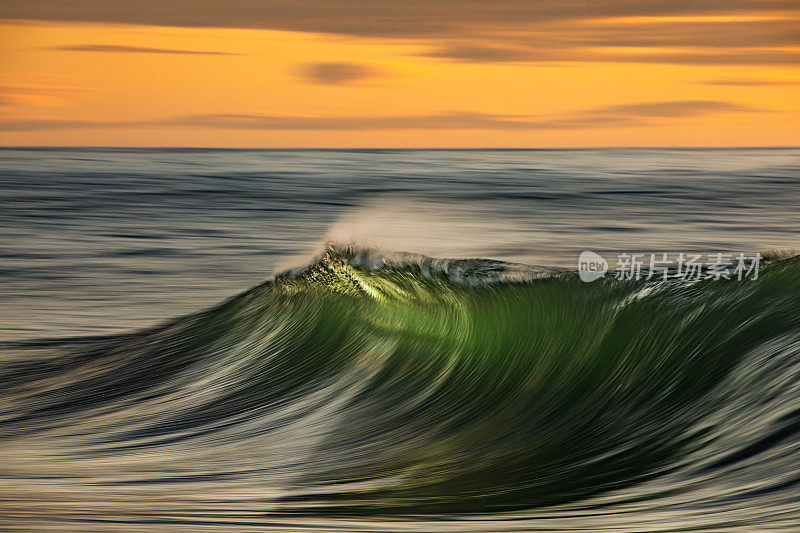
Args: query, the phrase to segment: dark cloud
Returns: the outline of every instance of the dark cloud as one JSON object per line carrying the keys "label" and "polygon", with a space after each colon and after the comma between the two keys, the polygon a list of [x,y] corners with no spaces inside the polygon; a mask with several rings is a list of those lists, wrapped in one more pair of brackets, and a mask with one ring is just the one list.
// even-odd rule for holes
{"label": "dark cloud", "polygon": [[157,54],[201,55],[239,55],[224,52],[202,51],[156,48],[116,45],[88,44],[86,45],[76,45],[53,47],[49,49],[63,51],[93,52],[112,53],[134,53]]}
{"label": "dark cloud", "polygon": [[592,19],[612,17],[657,16],[743,15],[768,12],[798,12],[797,0],[771,0],[767,2],[748,0],[596,0],[577,2],[566,2],[562,0],[502,0],[486,1],[420,0],[413,2],[397,2],[365,0],[138,0],[0,0],[0,17],[12,19],[106,22],[178,26],[262,28],[379,36],[429,36],[448,34],[463,34],[465,30],[482,31],[493,28],[524,27],[543,22]]}
{"label": "dark cloud", "polygon": [[755,112],[759,110],[728,101],[683,101],[654,102],[593,108],[555,116],[528,116],[462,112],[415,115],[314,117],[259,114],[196,114],[155,121],[94,121],[37,119],[0,121],[0,131],[34,131],[68,129],[113,128],[192,127],[219,129],[276,131],[366,131],[416,129],[439,130],[574,130],[598,128],[644,126],[653,124],[652,120],[683,118],[722,112]]}
{"label": "dark cloud", "polygon": [[[494,0],[490,2],[471,0],[421,0],[413,2],[391,2],[379,0],[136,0],[0,0],[0,18],[145,24],[173,26],[252,28],[316,32],[363,36],[416,38],[429,41],[435,47],[429,55],[459,61],[494,62],[611,61],[683,64],[800,64],[800,32],[798,28],[800,5],[796,0],[591,0],[571,3],[560,0]],[[634,53],[612,54],[606,50],[617,47]],[[641,17],[678,17],[671,19],[643,19]]]}
{"label": "dark cloud", "polygon": [[431,57],[437,57],[466,62],[527,62],[534,61],[544,56],[533,49],[504,47],[493,45],[454,45],[456,46],[441,47],[424,55]]}
{"label": "dark cloud", "polygon": [[298,73],[305,79],[314,83],[335,85],[340,84],[347,84],[381,76],[383,71],[373,66],[359,63],[339,62],[320,62],[301,65],[298,69]]}

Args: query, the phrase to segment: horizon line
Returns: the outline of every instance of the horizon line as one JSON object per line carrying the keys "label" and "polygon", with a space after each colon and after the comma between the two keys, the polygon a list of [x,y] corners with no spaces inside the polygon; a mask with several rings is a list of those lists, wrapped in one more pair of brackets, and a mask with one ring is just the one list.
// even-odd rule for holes
{"label": "horizon line", "polygon": [[769,149],[783,150],[790,149],[800,149],[800,145],[752,145],[730,146],[659,146],[655,145],[641,146],[620,146],[528,147],[258,147],[170,146],[73,145],[0,145],[0,150],[79,150],[83,149],[132,150],[218,150],[241,151],[310,151],[314,150],[323,151],[379,151],[383,150],[404,151],[491,151],[537,151],[560,150],[564,151],[575,150],[620,150],[624,149],[635,150],[726,150]]}

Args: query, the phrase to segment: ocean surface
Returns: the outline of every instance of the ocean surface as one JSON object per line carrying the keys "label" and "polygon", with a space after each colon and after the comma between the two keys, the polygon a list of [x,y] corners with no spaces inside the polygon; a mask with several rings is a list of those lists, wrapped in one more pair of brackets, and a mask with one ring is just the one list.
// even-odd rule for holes
{"label": "ocean surface", "polygon": [[751,253],[770,248],[800,248],[800,149],[752,150],[346,151],[1,149],[0,153],[0,294],[0,340],[125,332],[205,308],[256,285],[280,270],[308,263],[331,240],[377,246],[390,251],[406,251],[444,258],[488,258],[537,265],[577,266],[578,255],[586,249],[606,253],[681,251]]}
{"label": "ocean surface", "polygon": [[[199,531],[204,529],[310,531],[798,531],[800,517],[800,261],[791,250],[800,248],[800,149],[400,150],[0,149],[0,527],[15,530]],[[588,249],[614,262],[620,254],[765,254],[758,276],[747,279],[616,279],[612,274],[590,284],[578,279],[578,256]]]}

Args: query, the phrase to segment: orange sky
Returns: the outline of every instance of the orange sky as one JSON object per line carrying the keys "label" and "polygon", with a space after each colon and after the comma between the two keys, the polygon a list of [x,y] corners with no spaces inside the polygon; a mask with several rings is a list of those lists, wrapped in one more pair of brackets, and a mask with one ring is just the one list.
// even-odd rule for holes
{"label": "orange sky", "polygon": [[455,19],[435,2],[423,3],[431,13],[396,12],[313,16],[313,5],[300,16],[284,5],[287,15],[228,21],[220,10],[221,29],[211,20],[184,20],[174,14],[111,12],[95,17],[92,10],[62,13],[45,6],[38,11],[0,0],[0,101],[0,145],[285,147],[557,147],[610,146],[783,146],[800,144],[800,15],[780,2],[754,3],[775,9],[749,12],[732,0],[729,11],[698,13],[625,12],[612,2],[582,18],[579,13],[508,14],[521,6],[513,3],[501,14],[475,14]]}

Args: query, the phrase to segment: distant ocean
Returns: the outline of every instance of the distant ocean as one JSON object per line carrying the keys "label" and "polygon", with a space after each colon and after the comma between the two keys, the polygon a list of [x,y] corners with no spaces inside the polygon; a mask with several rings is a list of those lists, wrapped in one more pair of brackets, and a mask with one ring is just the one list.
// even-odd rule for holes
{"label": "distant ocean", "polygon": [[[40,149],[0,149],[0,527],[58,530],[107,530],[468,531],[757,531],[797,528],[800,507],[800,259],[787,250],[800,248],[800,149],[419,150],[360,150]],[[589,284],[578,278],[578,257],[586,250],[611,260],[631,254],[747,254],[770,250],[756,279],[616,279],[613,272]]]}
{"label": "distant ocean", "polygon": [[275,271],[308,263],[332,239],[439,257],[487,258],[531,264],[575,267],[583,249],[605,253],[681,251],[749,253],[772,248],[800,248],[800,149],[648,150],[508,150],[440,151],[375,150],[355,151],[297,150],[1,149],[0,154],[0,293],[0,339],[106,334],[150,326],[172,317],[205,308],[269,278]]}

